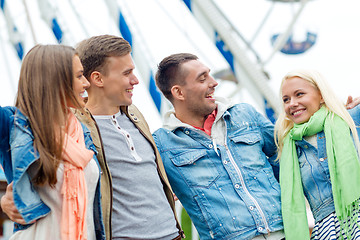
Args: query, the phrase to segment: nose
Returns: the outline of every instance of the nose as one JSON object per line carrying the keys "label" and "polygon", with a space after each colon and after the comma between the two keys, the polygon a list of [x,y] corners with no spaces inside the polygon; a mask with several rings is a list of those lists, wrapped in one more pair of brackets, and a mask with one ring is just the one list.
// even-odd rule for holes
{"label": "nose", "polygon": [[215,88],[218,84],[218,82],[211,76],[210,75],[211,81],[210,82],[210,86],[211,88]]}
{"label": "nose", "polygon": [[289,107],[291,108],[299,106],[298,105],[298,103],[296,99],[295,98],[291,98],[289,103]]}
{"label": "nose", "polygon": [[90,82],[87,80],[88,79],[83,76],[82,78],[82,82],[84,89],[88,89],[90,86]]}
{"label": "nose", "polygon": [[138,78],[133,74],[133,75],[130,80],[130,84],[133,85],[137,85],[139,82]]}

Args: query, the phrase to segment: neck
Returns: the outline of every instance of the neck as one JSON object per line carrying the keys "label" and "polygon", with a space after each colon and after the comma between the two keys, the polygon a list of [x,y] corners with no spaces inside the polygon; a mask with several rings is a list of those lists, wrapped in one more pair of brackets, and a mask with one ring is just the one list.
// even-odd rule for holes
{"label": "neck", "polygon": [[120,106],[116,106],[111,104],[106,101],[106,98],[102,97],[100,96],[102,95],[98,95],[98,97],[93,97],[93,95],[89,96],[88,100],[86,104],[86,108],[90,111],[92,115],[111,115],[115,114],[120,111]]}
{"label": "neck", "polygon": [[202,128],[203,128],[206,116],[192,116],[188,114],[182,114],[181,112],[175,111],[175,116],[182,122],[190,125],[195,127]]}

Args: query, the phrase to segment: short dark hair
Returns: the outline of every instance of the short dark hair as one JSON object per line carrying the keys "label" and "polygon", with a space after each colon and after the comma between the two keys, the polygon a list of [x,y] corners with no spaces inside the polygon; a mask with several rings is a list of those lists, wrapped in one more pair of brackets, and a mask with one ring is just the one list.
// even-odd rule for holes
{"label": "short dark hair", "polygon": [[183,75],[186,74],[182,71],[181,66],[184,63],[193,60],[198,60],[198,57],[196,55],[188,53],[179,53],[177,54],[173,54],[165,58],[159,63],[155,78],[156,80],[156,84],[163,94],[168,100],[172,101],[171,89],[175,84],[184,85],[185,83]]}
{"label": "short dark hair", "polygon": [[131,47],[129,43],[125,39],[121,37],[110,35],[99,35],[84,40],[79,43],[76,48],[80,59],[84,69],[84,75],[88,80],[92,72],[98,71],[105,75],[107,74],[106,62],[108,57],[114,57],[125,56],[131,52]]}

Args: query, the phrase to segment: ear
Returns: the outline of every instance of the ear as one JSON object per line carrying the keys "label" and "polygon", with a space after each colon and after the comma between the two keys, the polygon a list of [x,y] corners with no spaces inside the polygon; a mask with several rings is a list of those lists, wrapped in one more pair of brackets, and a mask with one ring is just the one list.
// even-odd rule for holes
{"label": "ear", "polygon": [[177,85],[175,85],[171,88],[171,92],[174,99],[179,100],[183,100],[184,98],[184,96],[181,86]]}
{"label": "ear", "polygon": [[90,78],[91,84],[101,88],[101,86],[102,88],[104,84],[103,80],[103,77],[101,73],[97,71],[93,71],[90,76]]}
{"label": "ear", "polygon": [[321,95],[320,104],[324,104],[325,102],[322,96]]}

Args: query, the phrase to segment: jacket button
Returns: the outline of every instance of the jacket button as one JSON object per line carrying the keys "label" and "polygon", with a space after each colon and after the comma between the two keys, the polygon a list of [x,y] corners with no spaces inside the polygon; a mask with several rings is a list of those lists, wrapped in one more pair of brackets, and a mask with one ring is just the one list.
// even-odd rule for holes
{"label": "jacket button", "polygon": [[186,129],[185,134],[189,134],[189,130],[188,132]]}
{"label": "jacket button", "polygon": [[324,158],[323,158],[318,159],[322,162],[323,160],[324,162]]}
{"label": "jacket button", "polygon": [[261,227],[259,227],[258,230],[261,231],[264,229]]}
{"label": "jacket button", "polygon": [[135,117],[132,119],[137,120],[137,118]]}
{"label": "jacket button", "polygon": [[213,145],[211,144],[208,145],[209,148],[213,148]]}
{"label": "jacket button", "polygon": [[235,188],[239,189],[238,188],[241,186],[239,184],[235,184]]}

